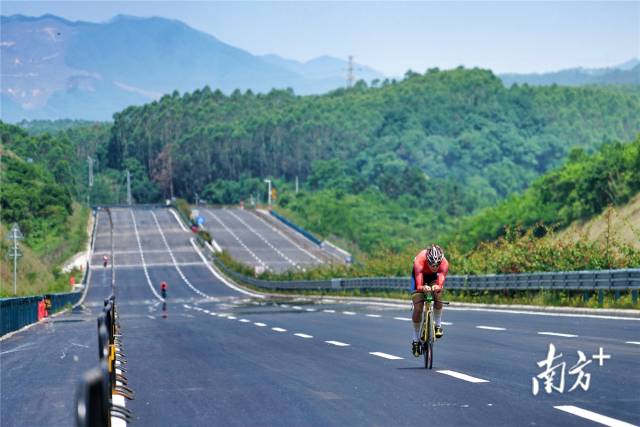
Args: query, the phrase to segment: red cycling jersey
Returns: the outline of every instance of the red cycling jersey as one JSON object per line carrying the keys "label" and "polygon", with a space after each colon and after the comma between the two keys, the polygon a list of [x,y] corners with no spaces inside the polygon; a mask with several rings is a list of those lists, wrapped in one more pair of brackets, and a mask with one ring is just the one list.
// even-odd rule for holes
{"label": "red cycling jersey", "polygon": [[[435,285],[443,287],[449,268],[447,259],[444,256],[437,270],[432,270],[427,261],[427,249],[420,251],[414,260],[413,274],[415,281],[415,290],[418,292],[423,292],[423,287],[425,284],[425,276],[427,276],[429,282],[436,281]],[[433,277],[433,279],[429,281],[429,276]]]}

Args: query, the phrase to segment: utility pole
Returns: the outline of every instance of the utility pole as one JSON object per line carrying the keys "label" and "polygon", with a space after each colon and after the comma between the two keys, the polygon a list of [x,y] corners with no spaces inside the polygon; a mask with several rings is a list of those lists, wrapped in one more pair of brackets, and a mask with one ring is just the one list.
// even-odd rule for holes
{"label": "utility pole", "polygon": [[127,203],[128,205],[132,205],[131,185],[130,178],[130,171],[128,170],[126,171],[127,175]]}
{"label": "utility pole", "polygon": [[295,189],[296,195],[299,191],[299,183],[298,176],[296,176],[295,187]]}
{"label": "utility pole", "polygon": [[354,66],[354,58],[353,54],[348,56],[347,77],[347,86],[348,88],[352,87],[355,81]]}
{"label": "utility pole", "polygon": [[89,173],[89,179],[88,183],[89,187],[92,187],[94,182],[93,172],[93,168],[94,160],[89,156],[86,158],[88,159]]}
{"label": "utility pole", "polygon": [[17,294],[17,258],[23,255],[19,252],[18,241],[23,239],[23,236],[19,228],[17,223],[14,223],[7,239],[13,242],[12,246],[9,250],[9,257],[13,258],[14,260],[13,279],[14,295]]}
{"label": "utility pole", "polygon": [[271,180],[269,179],[265,179],[264,182],[268,184],[268,204],[270,207],[272,202],[271,199]]}

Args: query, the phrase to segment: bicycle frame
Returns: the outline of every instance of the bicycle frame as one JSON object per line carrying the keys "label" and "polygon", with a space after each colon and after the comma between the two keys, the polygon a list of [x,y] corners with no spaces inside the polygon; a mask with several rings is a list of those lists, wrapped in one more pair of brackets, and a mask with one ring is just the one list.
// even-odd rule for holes
{"label": "bicycle frame", "polygon": [[433,345],[435,341],[435,324],[433,318],[433,294],[428,294],[424,296],[423,320],[420,333],[422,350],[424,358],[425,368],[432,369],[433,357]]}

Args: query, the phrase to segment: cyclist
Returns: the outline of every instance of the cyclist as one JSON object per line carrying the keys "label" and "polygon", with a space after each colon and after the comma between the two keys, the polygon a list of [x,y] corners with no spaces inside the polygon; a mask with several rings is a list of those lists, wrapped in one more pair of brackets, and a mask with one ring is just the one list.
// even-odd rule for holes
{"label": "cyclist", "polygon": [[161,295],[163,299],[166,298],[167,287],[167,283],[164,281],[162,281],[160,286],[161,294]]}
{"label": "cyclist", "polygon": [[433,292],[434,304],[435,338],[441,338],[443,335],[443,330],[441,325],[442,311],[443,307],[441,294],[449,267],[448,263],[440,246],[432,243],[430,246],[419,252],[414,259],[414,263],[412,271],[412,292],[413,312],[412,319],[414,332],[412,344],[412,352],[415,357],[419,357],[421,352],[420,339],[420,329],[422,321],[424,302],[423,293]]}
{"label": "cyclist", "polygon": [[105,255],[103,257],[103,266],[106,267],[107,267],[108,261],[108,257],[109,256]]}

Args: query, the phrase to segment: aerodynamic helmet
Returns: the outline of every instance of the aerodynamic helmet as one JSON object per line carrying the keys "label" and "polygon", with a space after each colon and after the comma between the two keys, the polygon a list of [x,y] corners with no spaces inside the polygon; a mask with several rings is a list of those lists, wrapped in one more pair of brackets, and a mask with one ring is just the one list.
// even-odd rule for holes
{"label": "aerodynamic helmet", "polygon": [[437,268],[440,264],[443,258],[444,258],[444,254],[441,248],[437,244],[433,244],[427,248],[427,261],[429,265],[433,268]]}

